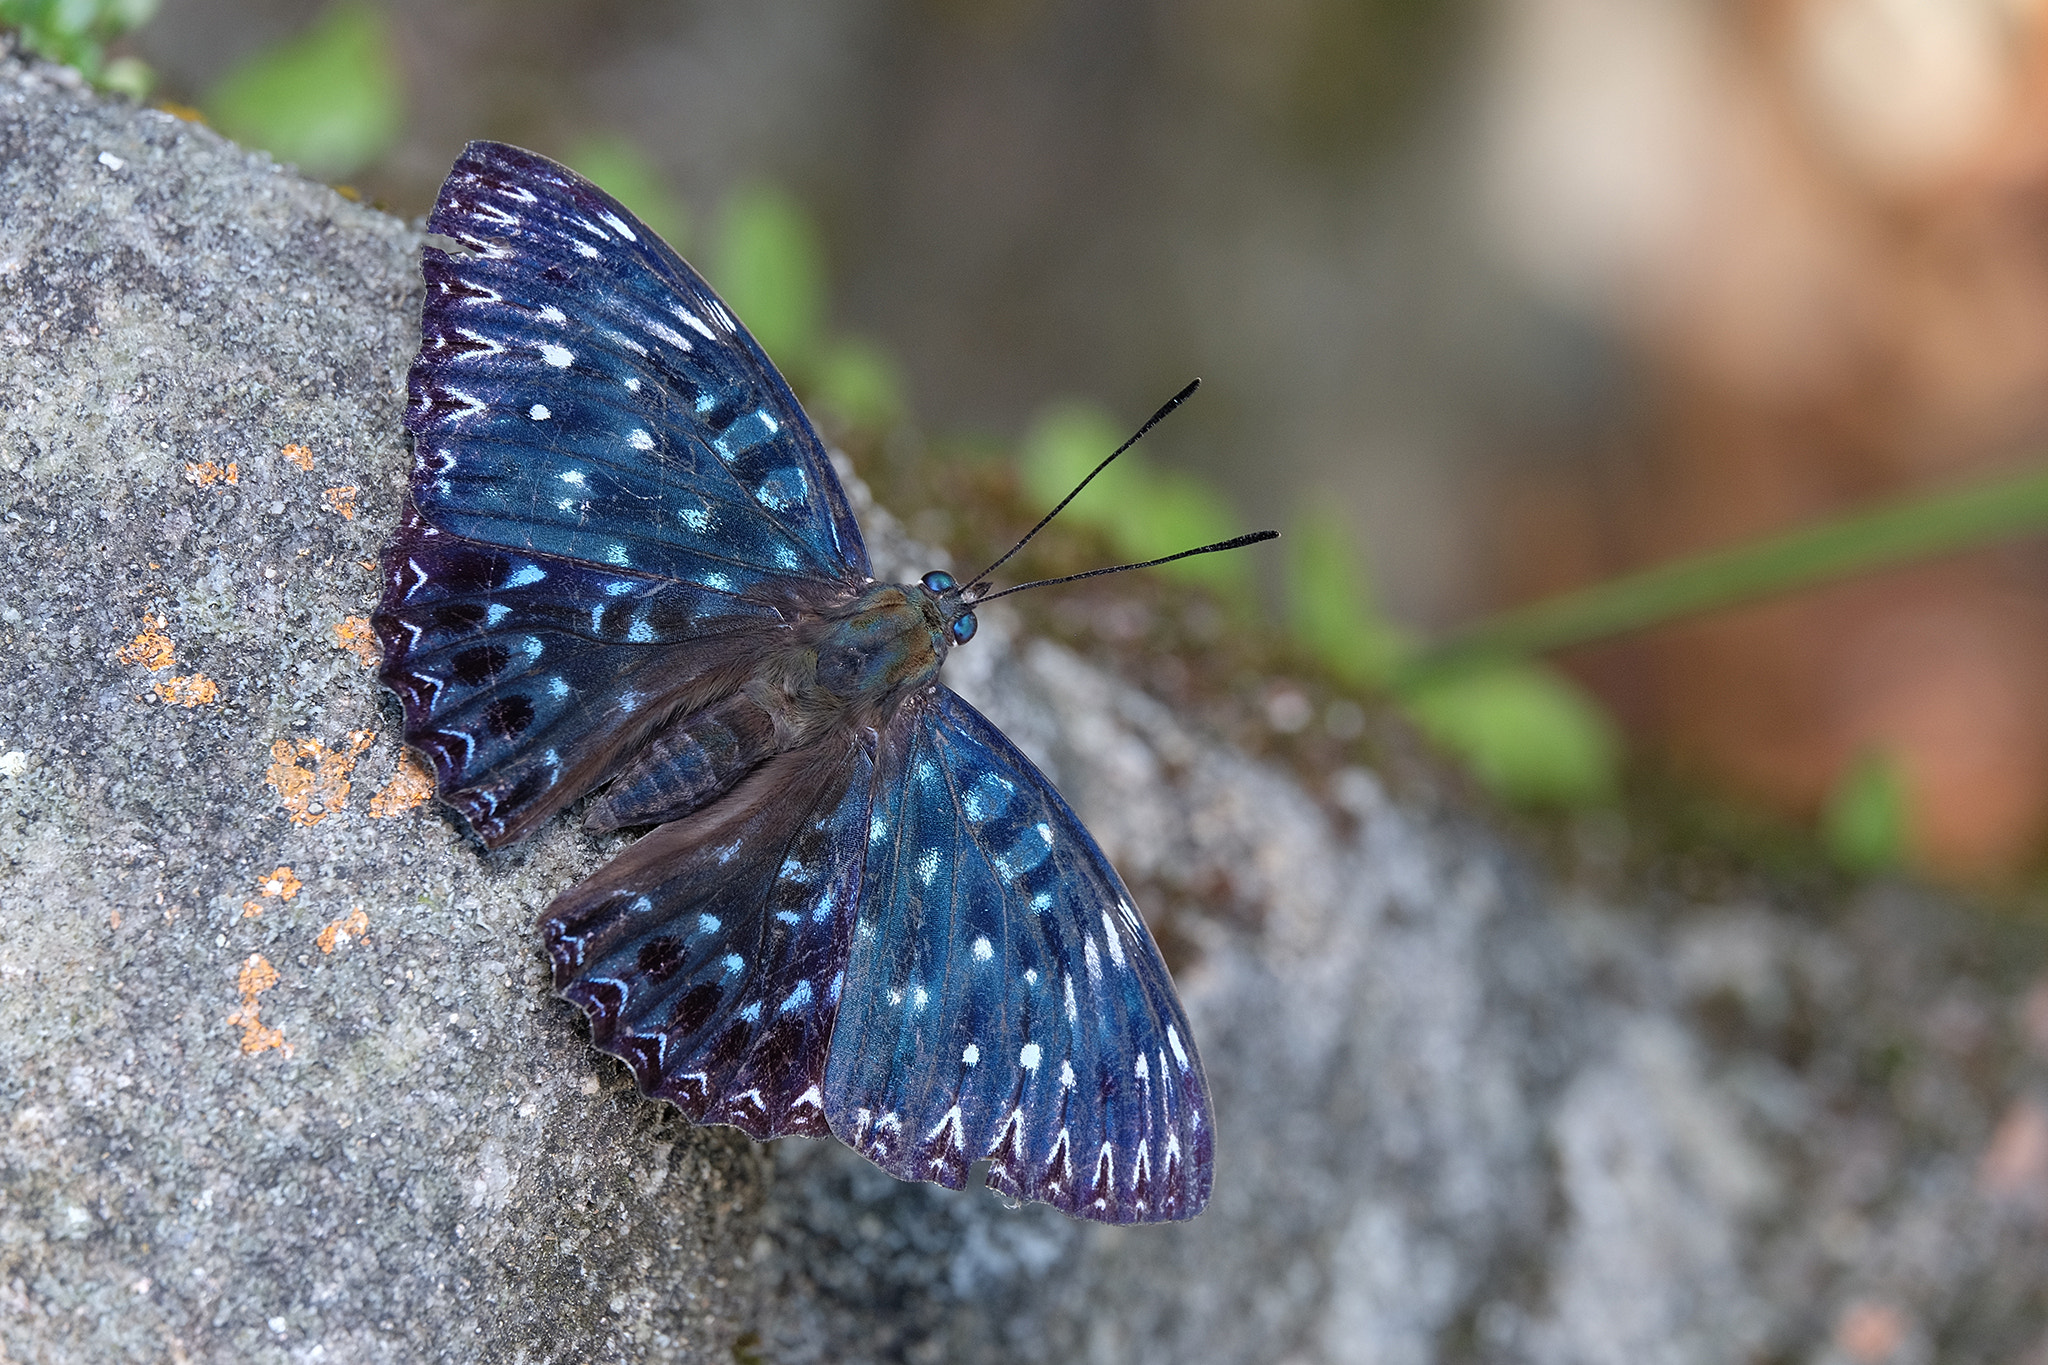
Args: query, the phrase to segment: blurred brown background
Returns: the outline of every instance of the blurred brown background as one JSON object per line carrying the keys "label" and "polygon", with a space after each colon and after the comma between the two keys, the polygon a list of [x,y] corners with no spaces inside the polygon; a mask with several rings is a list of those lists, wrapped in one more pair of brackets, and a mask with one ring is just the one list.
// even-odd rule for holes
{"label": "blurred brown background", "polygon": [[[2042,0],[858,0],[769,5],[738,0],[419,0],[391,7],[409,100],[403,141],[359,182],[397,212],[421,214],[462,142],[487,135],[562,155],[595,131],[636,142],[701,219],[737,186],[768,179],[794,191],[826,230],[837,326],[881,343],[905,369],[919,426],[1013,440],[1048,399],[1085,396],[1135,420],[1196,373],[1205,391],[1151,453],[1214,478],[1253,523],[1286,525],[1304,506],[1341,507],[1391,612],[1425,630],[1637,566],[2040,460],[2048,373],[2048,20]],[[1644,755],[1794,818],[1810,818],[1861,754],[1887,754],[1904,779],[1912,842],[1927,866],[1972,879],[2007,881],[2036,869],[2048,808],[2048,559],[2030,543],[1882,576],[1580,652],[1567,662],[1616,710]],[[313,22],[317,0],[169,0],[129,46],[159,71],[161,97],[194,102],[240,60]]]}

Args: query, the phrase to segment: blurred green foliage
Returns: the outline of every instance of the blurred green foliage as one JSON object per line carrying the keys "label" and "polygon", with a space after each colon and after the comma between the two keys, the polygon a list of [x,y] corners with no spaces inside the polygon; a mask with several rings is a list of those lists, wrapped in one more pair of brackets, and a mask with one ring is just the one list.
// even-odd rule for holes
{"label": "blurred green foliage", "polygon": [[[1577,808],[1612,800],[1618,788],[1622,747],[1617,731],[1595,700],[1556,670],[1538,662],[1507,660],[1433,677],[1395,691],[1396,702],[1435,743],[1459,757],[1490,791],[1507,803],[1528,808]],[[1379,607],[1352,535],[1334,513],[1312,512],[1300,518],[1287,537],[1289,625],[1296,640],[1348,684],[1386,689],[1420,647],[1418,639],[1391,621]]]}
{"label": "blurred green foliage", "polygon": [[106,59],[105,45],[146,22],[155,14],[160,0],[0,0],[0,29],[16,30],[23,50],[74,67],[98,86],[141,98],[153,83],[153,72],[135,58]]}
{"label": "blurred green foliage", "polygon": [[617,134],[602,134],[585,137],[573,146],[567,160],[578,172],[616,198],[679,253],[686,253],[690,220],[687,208],[650,157],[633,140]]}
{"label": "blurred green foliage", "polygon": [[779,366],[796,378],[807,378],[824,345],[827,298],[824,255],[816,227],[800,205],[786,193],[772,186],[756,185],[733,192],[723,204],[709,272],[717,291]]}
{"label": "blurred green foliage", "polygon": [[906,415],[903,378],[892,357],[880,348],[855,338],[832,341],[818,361],[808,389],[808,398],[817,408],[849,425],[871,432],[887,431]]}
{"label": "blurred green foliage", "polygon": [[404,117],[402,81],[386,16],[377,6],[353,1],[330,5],[306,33],[251,56],[219,82],[201,104],[210,122],[229,136],[295,164],[309,176],[342,180],[361,171],[389,149],[401,132]]}
{"label": "blurred green foliage", "polygon": [[1396,665],[1415,651],[1419,641],[1388,619],[1378,606],[1366,570],[1350,532],[1335,513],[1318,511],[1304,514],[1289,531],[1282,545],[1286,553],[1289,625],[1294,637],[1345,682],[1360,687],[1384,688]]}
{"label": "blurred green foliage", "polygon": [[1896,760],[1882,749],[1871,748],[1859,753],[1837,781],[1821,816],[1821,840],[1834,860],[1846,870],[1866,874],[1899,868],[1909,861],[1908,833],[1909,827],[1906,785]]}
{"label": "blurred green foliage", "polygon": [[[1243,529],[1226,500],[1204,479],[1189,473],[1159,468],[1136,448],[1119,457],[1061,515],[1102,530],[1123,557],[1138,562],[1225,539]],[[1065,402],[1046,409],[1034,423],[1020,448],[1025,490],[1050,509],[1129,435],[1096,406]],[[1164,566],[1158,571],[1207,586],[1241,602],[1250,602],[1251,562],[1239,554],[1200,556]]]}
{"label": "blurred green foliage", "polygon": [[871,433],[886,431],[906,415],[901,372],[886,351],[858,339],[833,336],[828,329],[829,301],[824,254],[817,225],[794,198],[774,186],[756,185],[733,193],[722,207],[710,252],[711,276],[720,294],[819,417]]}
{"label": "blurred green foliage", "polygon": [[1462,759],[1487,789],[1507,803],[1525,808],[1582,808],[1611,801],[1618,792],[1622,747],[1616,727],[1595,699],[1558,670],[1538,662],[1507,661],[1443,675],[1398,698],[1406,712],[1433,741]]}

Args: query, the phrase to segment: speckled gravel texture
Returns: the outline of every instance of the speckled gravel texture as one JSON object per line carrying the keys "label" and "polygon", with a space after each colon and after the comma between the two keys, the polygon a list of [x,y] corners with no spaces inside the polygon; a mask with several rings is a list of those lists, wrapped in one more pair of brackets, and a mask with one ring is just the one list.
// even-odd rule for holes
{"label": "speckled gravel texture", "polygon": [[[403,491],[402,377],[418,334],[417,233],[167,115],[92,95],[58,70],[0,58],[0,1360],[19,1361],[1380,1362],[1486,1361],[1650,1365],[1759,1361],[2048,1363],[2048,1005],[2042,936],[1894,887],[1831,895],[1592,879],[1565,891],[1477,814],[1389,791],[1363,768],[1316,788],[1211,740],[1135,689],[991,612],[948,676],[1049,769],[1185,953],[1179,979],[1210,1073],[1219,1119],[1215,1202],[1189,1226],[1114,1231],[890,1179],[829,1142],[757,1146],[640,1100],[548,988],[531,921],[543,903],[611,850],[561,820],[517,850],[488,856],[438,807],[407,800],[394,702],[377,687],[356,635],[378,593],[372,564]],[[883,574],[933,568],[854,487]]]}

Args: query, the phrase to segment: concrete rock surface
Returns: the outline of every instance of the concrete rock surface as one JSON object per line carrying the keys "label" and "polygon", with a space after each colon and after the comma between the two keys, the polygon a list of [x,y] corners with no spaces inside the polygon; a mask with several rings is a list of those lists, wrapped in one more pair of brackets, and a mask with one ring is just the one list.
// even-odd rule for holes
{"label": "concrete rock surface", "polygon": [[[2048,1362],[2048,1002],[2041,935],[1892,887],[1839,898],[1739,879],[1586,878],[1564,889],[1475,815],[1390,791],[1363,768],[1314,785],[1217,742],[1062,648],[1017,638],[996,611],[948,676],[1048,767],[1123,871],[1192,949],[1179,977],[1217,1099],[1215,1201],[1191,1225],[1117,1231],[888,1178],[833,1143],[786,1141],[770,1151],[642,1100],[547,987],[533,916],[612,849],[560,821],[519,849],[487,855],[417,789],[362,632],[404,483],[403,374],[418,336],[417,232],[170,116],[90,94],[62,70],[0,59],[0,1205],[0,1359],[27,1361],[176,1360],[1566,1362]],[[876,508],[863,509],[884,572],[929,568]]]}

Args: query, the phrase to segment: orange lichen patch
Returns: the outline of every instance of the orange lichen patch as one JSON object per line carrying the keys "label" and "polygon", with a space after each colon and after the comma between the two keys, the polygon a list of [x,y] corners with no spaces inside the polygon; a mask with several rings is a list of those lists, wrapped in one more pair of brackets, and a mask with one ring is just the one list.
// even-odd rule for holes
{"label": "orange lichen patch", "polygon": [[218,687],[215,682],[201,674],[175,676],[168,680],[154,684],[153,690],[160,700],[168,704],[182,705],[188,709],[215,703],[218,699]]}
{"label": "orange lichen patch", "polygon": [[311,471],[314,465],[314,455],[309,447],[298,443],[291,443],[282,447],[282,456],[303,471]]}
{"label": "orange lichen patch", "polygon": [[409,750],[402,755],[391,781],[372,798],[368,812],[374,818],[393,817],[417,808],[432,796],[434,789],[433,774],[415,754]]}
{"label": "orange lichen patch", "polygon": [[339,647],[354,653],[364,667],[374,667],[381,659],[381,648],[375,637],[369,619],[350,614],[332,627]]}
{"label": "orange lichen patch", "polygon": [[273,761],[266,773],[266,781],[276,789],[294,824],[315,825],[344,806],[351,785],[348,779],[361,754],[376,737],[373,731],[352,731],[340,747],[330,749],[318,740],[298,741],[278,740],[270,747]]}
{"label": "orange lichen patch", "polygon": [[238,463],[231,462],[224,467],[212,461],[186,463],[186,479],[202,487],[223,481],[229,485],[237,485],[239,476]]}
{"label": "orange lichen patch", "polygon": [[173,666],[175,661],[173,642],[164,630],[165,621],[151,613],[145,613],[144,630],[117,653],[118,661],[129,664],[139,664],[153,671]]}
{"label": "orange lichen patch", "polygon": [[246,919],[260,918],[262,914],[262,907],[258,901],[244,901],[242,917]]}
{"label": "orange lichen patch", "polygon": [[358,491],[358,486],[342,486],[325,489],[325,496],[330,506],[345,519],[353,519],[355,499]]}
{"label": "orange lichen patch", "polygon": [[288,866],[280,866],[259,885],[259,892],[262,896],[279,898],[287,901],[293,898],[304,885]]}
{"label": "orange lichen patch", "polygon": [[244,963],[238,974],[237,986],[242,998],[240,1007],[228,1016],[225,1022],[242,1030],[241,1050],[249,1056],[272,1048],[282,1051],[288,1059],[293,1051],[278,1029],[263,1024],[260,1018],[259,995],[278,984],[280,974],[262,954],[252,954]]}
{"label": "orange lichen patch", "polygon": [[368,928],[368,918],[362,907],[355,907],[346,917],[328,924],[317,937],[316,941],[323,954],[331,954],[337,947],[352,940],[359,941],[366,936]]}

